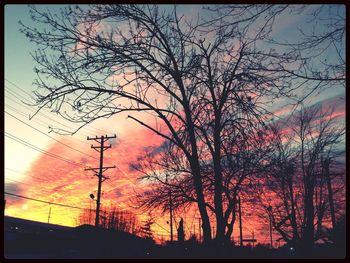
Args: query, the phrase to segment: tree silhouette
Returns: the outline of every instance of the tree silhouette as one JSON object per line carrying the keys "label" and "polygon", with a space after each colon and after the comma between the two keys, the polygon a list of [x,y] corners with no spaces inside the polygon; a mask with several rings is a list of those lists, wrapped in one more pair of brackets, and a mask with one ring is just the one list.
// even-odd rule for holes
{"label": "tree silhouette", "polygon": [[154,219],[151,215],[149,212],[148,217],[144,222],[144,224],[141,228],[141,235],[146,238],[149,239],[153,239],[153,234],[151,228],[151,227],[154,223]]}
{"label": "tree silhouette", "polygon": [[[220,243],[225,239],[226,219],[223,197],[225,176],[223,172],[224,137],[234,130],[245,135],[261,129],[268,116],[268,99],[289,96],[296,78],[303,78],[288,67],[304,60],[294,50],[287,52],[259,48],[260,41],[268,38],[274,17],[280,13],[279,9],[269,6],[267,10],[273,10],[263,26],[254,31],[254,22],[263,19],[265,13],[257,11],[252,17],[246,14],[239,16],[235,12],[222,14],[222,9],[216,10],[217,18],[203,22],[196,22],[178,14],[176,7],[167,12],[158,6],[142,5],[92,5],[87,7],[69,6],[56,15],[32,6],[29,11],[36,25],[32,27],[22,24],[22,32],[39,47],[33,56],[37,64],[36,95],[38,108],[48,107],[64,118],[83,126],[99,118],[107,118],[117,114],[127,113],[129,118],[162,137],[185,157],[190,173],[188,178],[201,217],[204,241],[208,242],[212,239],[207,199],[213,200],[213,209],[216,221],[216,238]],[[206,188],[201,167],[201,160],[212,159],[212,196],[206,196]],[[158,121],[151,122],[144,119],[142,113],[148,113]],[[233,21],[226,23],[233,17]]]}
{"label": "tree silhouette", "polygon": [[261,177],[264,185],[256,185],[256,195],[261,202],[267,214],[272,218],[273,227],[282,237],[286,242],[306,251],[311,249],[315,241],[322,239],[325,217],[331,218],[332,211],[329,207],[330,202],[338,203],[339,212],[344,211],[344,207],[340,208],[344,191],[342,164],[335,168],[338,176],[333,178],[332,186],[338,193],[337,198],[330,198],[325,181],[325,172],[323,158],[327,156],[334,161],[344,154],[343,146],[344,134],[344,129],[333,117],[332,111],[326,111],[314,106],[294,114],[289,120],[291,130],[287,132],[282,132],[285,126],[272,126],[274,150],[274,156],[271,160],[272,165],[269,173],[265,173],[265,177]]}
{"label": "tree silhouette", "polygon": [[185,238],[184,229],[183,220],[182,217],[179,223],[178,230],[177,228],[178,241],[183,243]]}

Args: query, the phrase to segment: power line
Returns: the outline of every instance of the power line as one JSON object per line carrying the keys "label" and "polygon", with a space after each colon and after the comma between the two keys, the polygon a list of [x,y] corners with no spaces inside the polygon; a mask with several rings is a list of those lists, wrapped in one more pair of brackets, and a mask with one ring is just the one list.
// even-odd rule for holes
{"label": "power line", "polygon": [[[7,108],[20,115],[27,118],[28,116],[27,114],[22,111],[19,110],[12,107],[13,106],[7,105],[5,102],[5,108]],[[40,119],[33,119],[29,121],[32,122],[34,122],[41,126],[45,128],[50,128],[50,126],[49,124],[45,122]],[[86,144],[90,146],[90,144],[85,141],[84,141],[77,139],[75,140],[78,141],[78,142]],[[78,133],[81,133],[79,130]],[[61,134],[60,136],[62,136]]]}
{"label": "power line", "polygon": [[[92,132],[101,131],[105,133],[111,133],[111,132],[98,128],[93,127],[91,126],[89,127],[85,126],[84,128],[88,129]],[[11,84],[15,87],[16,87],[26,94],[30,96],[32,95],[14,83],[9,80],[5,78],[5,80]],[[16,93],[15,91],[11,90],[9,91],[11,91],[15,93]],[[27,99],[25,98],[24,97],[20,95],[22,98]]]}
{"label": "power line", "polygon": [[[27,174],[25,175],[35,179],[38,179],[46,183],[48,183],[48,181],[43,179],[44,178],[37,177],[30,174]],[[5,169],[19,174],[24,175],[23,172],[21,172],[17,170],[11,168],[7,168],[7,166]]]}
{"label": "power line", "polygon": [[20,198],[26,199],[34,201],[48,204],[71,208],[84,210],[89,208],[83,208],[75,206],[74,206],[63,204],[52,202],[50,202],[42,200],[37,199],[24,196],[11,193],[7,192],[4,192],[5,194],[13,196]]}
{"label": "power line", "polygon": [[[118,207],[119,210],[128,211],[123,208],[118,204],[114,203],[115,202],[110,201],[112,205]],[[23,175],[23,173],[17,170],[11,168],[7,168],[6,166],[5,170],[6,169],[13,172]],[[44,182],[48,182],[46,181],[41,178],[30,175],[26,175],[36,179],[42,180]],[[113,185],[113,189],[107,191],[104,193],[108,193],[118,187],[115,187]],[[29,185],[31,186],[33,185],[22,182],[16,181],[17,182],[23,184]],[[14,180],[6,178],[4,179],[14,181],[16,180]],[[108,180],[107,182],[106,180],[105,182],[109,184]]]}
{"label": "power line", "polygon": [[104,193],[108,193],[116,189],[117,187],[118,189],[118,187],[112,184],[108,181],[105,181],[106,183],[112,187],[113,188],[109,190]]}
{"label": "power line", "polygon": [[[5,84],[5,90],[14,96],[18,99],[18,97],[20,97],[24,99],[25,100],[29,99],[25,97],[21,94],[11,89],[7,86]],[[32,95],[28,93],[25,94],[28,94],[30,96]],[[22,101],[24,104],[29,105],[27,104]]]}
{"label": "power line", "polygon": [[[5,177],[5,180],[20,184],[27,185],[33,187],[33,186],[37,186],[39,185],[35,185],[31,184],[16,180]],[[40,185],[40,188],[44,188],[43,190],[48,192],[52,191],[52,189],[45,187],[47,186]],[[46,181],[42,181],[46,183],[48,182]],[[57,186],[52,186],[55,187]]]}
{"label": "power line", "polygon": [[[33,186],[35,185],[26,183],[11,179],[7,178],[4,179],[7,180],[15,182],[21,184],[30,185],[28,186]],[[52,189],[50,189],[41,185],[40,184],[40,188],[44,188],[45,189],[41,189],[44,191],[48,193],[48,194],[51,193],[52,193]],[[76,204],[76,202],[72,202],[75,204]],[[52,186],[55,187],[57,186]],[[6,189],[6,186],[5,187]]]}
{"label": "power line", "polygon": [[4,79],[11,84],[19,89],[25,93],[29,95],[32,95],[26,91],[22,88],[17,85],[6,78]]}
{"label": "power line", "polygon": [[19,181],[8,178],[5,178],[5,180],[7,180],[11,182],[22,184],[30,186],[33,186],[33,184],[31,184]]}
{"label": "power line", "polygon": [[34,145],[24,141],[17,137],[5,131],[5,136],[11,139],[28,147],[39,152],[47,155],[51,157],[77,166],[85,166],[84,164],[75,162],[64,158],[58,155],[51,153],[48,152]]}
{"label": "power line", "polygon": [[[21,103],[16,100],[20,96],[23,98],[25,97],[18,95],[15,94],[19,94],[13,91],[7,89],[5,90],[10,93],[8,94],[14,97],[17,98],[15,99],[5,95],[5,98],[13,102],[27,110],[33,113],[31,108],[26,104],[22,102],[23,103]],[[52,118],[48,115],[42,112],[52,113],[52,112],[45,109],[41,109],[41,110],[37,112],[40,116],[45,118],[57,124],[65,127],[69,129],[72,129],[72,126],[70,126]],[[84,127],[79,126],[77,127],[73,127],[73,129],[79,129],[79,130],[75,132],[83,133],[81,131],[85,130],[85,133],[95,133],[95,131],[90,128],[91,127],[85,125]],[[71,131],[66,131],[69,132]]]}
{"label": "power line", "polygon": [[168,233],[169,233],[171,232],[160,225],[158,223],[154,222],[154,224],[158,225],[160,228],[164,230]]}
{"label": "power line", "polygon": [[[4,168],[6,169],[23,175],[24,174],[16,170],[9,168]],[[30,177],[41,180],[42,181],[45,183],[48,183],[48,181],[44,180],[43,179],[38,177],[30,176]],[[17,181],[19,183],[28,185],[32,186],[34,186],[23,182],[22,182]],[[6,178],[4,179],[9,180],[16,181],[14,180]],[[52,190],[51,191],[53,190],[51,189],[49,189],[45,187],[44,188],[48,189],[46,191]],[[41,185],[40,185],[40,187],[44,187]],[[55,187],[57,187],[56,185]]]}
{"label": "power line", "polygon": [[139,186],[129,178],[129,176],[120,169],[118,165],[115,164],[116,168],[125,176],[125,178],[135,186],[136,186],[136,188],[140,189],[140,186]]}
{"label": "power line", "polygon": [[[28,115],[22,111],[19,110],[5,103],[5,109],[9,109],[18,114],[26,118],[28,118]],[[38,124],[43,127],[48,128],[50,125],[47,123],[46,123],[39,119],[33,119],[29,121],[34,122]]]}
{"label": "power line", "polygon": [[29,143],[24,141],[17,137],[9,133],[5,132],[5,136],[32,149],[44,154],[48,155],[49,156],[71,164],[76,165],[78,166],[83,165],[69,160],[62,157],[58,155],[50,153],[44,150]]}
{"label": "power line", "polygon": [[[138,188],[141,188],[137,185],[117,166],[116,168],[125,176],[125,178],[135,186]],[[23,123],[31,127],[36,130],[37,130],[41,133],[42,133],[46,136],[50,138],[52,138],[52,137],[33,127],[26,123]],[[42,112],[41,114],[46,118],[56,122],[59,124],[63,125],[65,125],[52,119],[46,115],[45,116]],[[10,99],[16,103],[24,107],[26,107],[25,106],[21,104],[16,101],[15,101],[10,98],[8,99]],[[82,154],[84,154],[91,157],[95,159],[98,159],[92,156],[85,153]],[[79,152],[82,153],[82,152],[78,150],[73,148],[73,151],[74,150]],[[11,114],[7,112],[7,114],[8,114],[17,119],[17,118],[12,115]],[[116,188],[117,188],[116,186],[112,185],[110,185]],[[60,142],[62,144],[66,146],[65,144]],[[22,114],[23,114],[25,115],[26,114],[22,112]],[[67,146],[70,148],[72,148],[73,147]],[[18,120],[22,122],[24,121]],[[14,85],[16,84],[11,83]],[[56,139],[53,140],[57,141]],[[9,81],[8,81],[8,82],[12,83]],[[67,125],[66,127],[68,127]]]}
{"label": "power line", "polygon": [[21,120],[10,113],[8,113],[5,109],[5,113],[9,115],[22,123],[28,126],[44,135],[61,144],[65,146],[82,154],[92,158],[95,159],[99,159],[95,157],[94,157],[83,152],[70,146],[66,144],[61,142],[53,137],[45,133]]}
{"label": "power line", "polygon": [[[63,126],[69,129],[73,128],[65,124],[54,119],[40,111],[39,110],[38,114],[49,120],[50,120],[58,124],[59,125]],[[28,110],[28,109],[28,107],[11,98],[10,98],[5,95],[5,99],[6,98],[10,100],[19,105],[20,105]],[[29,109],[30,112],[32,110],[30,109]]]}

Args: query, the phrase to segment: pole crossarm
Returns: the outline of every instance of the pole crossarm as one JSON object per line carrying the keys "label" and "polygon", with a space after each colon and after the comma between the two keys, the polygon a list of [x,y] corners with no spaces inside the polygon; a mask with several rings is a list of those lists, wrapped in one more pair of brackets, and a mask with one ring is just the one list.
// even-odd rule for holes
{"label": "pole crossarm", "polygon": [[95,146],[91,145],[91,148],[98,152],[101,152],[101,149],[103,151],[107,149],[111,148],[111,145],[107,146],[102,146],[104,147],[99,146]]}
{"label": "pole crossarm", "polygon": [[242,242],[257,242],[257,239],[252,239],[254,238],[250,239],[242,239]]}
{"label": "pole crossarm", "polygon": [[[116,166],[114,165],[112,166],[102,167],[103,171],[105,171],[109,169],[116,168]],[[84,169],[88,171],[89,170],[100,170],[100,167],[96,167],[98,168],[86,168]]]}
{"label": "pole crossarm", "polygon": [[99,137],[97,136],[94,137],[96,138],[91,138],[88,136],[87,135],[87,140],[94,140],[99,143],[100,143],[102,137],[104,142],[110,139],[116,138],[116,137],[115,133],[113,136],[107,136],[107,135]]}

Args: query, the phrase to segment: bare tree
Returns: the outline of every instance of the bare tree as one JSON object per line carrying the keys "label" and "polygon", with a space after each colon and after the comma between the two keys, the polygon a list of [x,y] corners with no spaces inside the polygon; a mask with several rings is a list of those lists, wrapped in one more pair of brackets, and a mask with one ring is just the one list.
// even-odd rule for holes
{"label": "bare tree", "polygon": [[[322,237],[321,232],[325,217],[328,211],[328,218],[332,216],[332,209],[327,211],[326,207],[334,202],[339,202],[341,207],[341,197],[337,200],[329,196],[326,190],[325,181],[324,156],[331,156],[335,159],[341,155],[343,151],[344,128],[335,121],[330,111],[325,112],[314,106],[307,109],[303,109],[292,117],[290,132],[281,132],[281,128],[273,127],[275,147],[275,158],[270,161],[275,164],[275,169],[271,169],[270,173],[266,174],[265,187],[261,185],[258,194],[266,213],[272,218],[273,226],[285,241],[304,249],[309,249],[313,246],[314,242]],[[333,186],[344,195],[344,183],[340,180],[344,173],[338,173],[338,179],[333,181]],[[343,211],[344,206],[339,210]]]}
{"label": "bare tree", "polygon": [[143,222],[143,226],[141,226],[141,235],[145,238],[149,239],[153,239],[153,235],[152,230],[151,228],[155,221],[154,220],[153,215],[152,217],[151,213],[148,213],[148,218]]}
{"label": "bare tree", "polygon": [[[263,25],[256,30],[252,30],[257,18],[261,20],[262,12],[242,20],[235,17],[236,23],[226,24],[225,21],[231,17],[231,13],[222,15],[218,13],[218,18],[208,22],[193,22],[177,14],[176,7],[169,11],[157,6],[143,5],[93,5],[88,7],[70,6],[61,10],[60,14],[54,14],[31,7],[30,13],[34,22],[43,26],[39,31],[39,26],[31,27],[22,24],[22,32],[32,41],[38,45],[38,50],[33,56],[37,64],[37,106],[50,108],[64,118],[83,126],[99,118],[105,118],[125,112],[130,113],[129,118],[154,132],[172,144],[186,159],[191,176],[186,178],[192,185],[194,199],[201,215],[204,241],[211,241],[211,228],[208,213],[208,198],[213,198],[213,208],[216,220],[216,238],[220,241],[224,240],[226,226],[223,197],[224,188],[223,161],[224,150],[222,138],[233,129],[250,131],[260,128],[267,117],[266,105],[269,97],[274,98],[287,95],[295,74],[288,71],[288,66],[301,60],[294,52],[282,53],[258,49],[260,41],[268,37],[273,17],[284,10],[277,8]],[[202,155],[209,155],[212,162],[213,196],[206,196],[200,161],[205,159]],[[138,112],[149,113],[162,124],[146,122]]]}

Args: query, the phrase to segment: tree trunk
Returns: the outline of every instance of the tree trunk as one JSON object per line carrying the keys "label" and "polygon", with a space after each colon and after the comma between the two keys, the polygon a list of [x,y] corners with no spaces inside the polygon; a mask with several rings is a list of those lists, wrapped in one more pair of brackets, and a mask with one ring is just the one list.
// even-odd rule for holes
{"label": "tree trunk", "polygon": [[313,247],[314,243],[314,210],[313,197],[314,189],[313,185],[312,180],[309,179],[307,184],[308,194],[306,197],[305,209],[306,215],[306,223],[303,236],[303,247],[305,251],[309,251]]}
{"label": "tree trunk", "polygon": [[211,241],[211,229],[209,217],[207,213],[204,196],[203,192],[203,188],[200,176],[199,163],[196,161],[192,161],[191,167],[193,175],[195,188],[197,197],[197,202],[200,214],[202,220],[203,240],[204,243],[207,243]]}
{"label": "tree trunk", "polygon": [[227,225],[227,230],[225,236],[225,240],[228,244],[231,240],[231,238],[233,231],[233,227],[235,222],[236,216],[236,201],[234,204],[234,208],[232,210],[232,218],[230,223],[228,224]]}
{"label": "tree trunk", "polygon": [[188,106],[187,101],[184,101],[184,108],[188,125],[188,130],[191,147],[192,153],[190,160],[189,160],[194,181],[194,185],[196,193],[197,198],[197,202],[200,214],[202,220],[203,240],[204,243],[209,243],[211,240],[211,229],[209,217],[206,208],[205,200],[203,190],[203,186],[201,178],[199,159],[197,148],[196,139],[193,122],[192,122],[189,105]]}
{"label": "tree trunk", "polygon": [[291,171],[287,171],[288,184],[289,188],[291,203],[291,225],[293,230],[293,234],[292,239],[295,244],[299,239],[297,222],[296,221],[296,212],[293,187],[293,183]]}
{"label": "tree trunk", "polygon": [[213,158],[214,168],[214,202],[215,206],[216,224],[216,240],[220,243],[224,241],[225,237],[225,230],[226,222],[224,222],[223,210],[222,193],[222,177],[221,160],[220,145],[221,147],[220,134],[220,116],[217,116],[215,121],[214,142],[214,154]]}
{"label": "tree trunk", "polygon": [[325,162],[325,175],[327,184],[328,194],[329,203],[331,216],[332,224],[332,230],[333,232],[336,223],[335,214],[334,203],[333,196],[333,192],[331,183],[331,179],[329,173],[329,160],[328,158]]}

